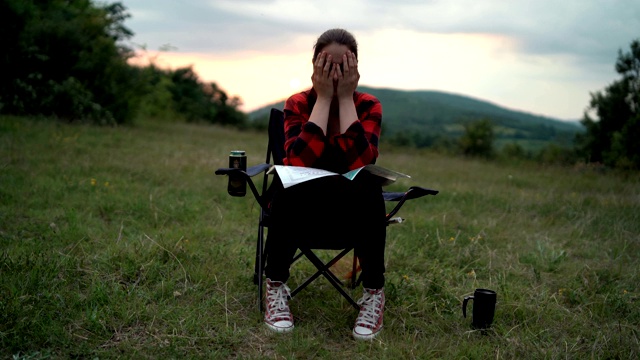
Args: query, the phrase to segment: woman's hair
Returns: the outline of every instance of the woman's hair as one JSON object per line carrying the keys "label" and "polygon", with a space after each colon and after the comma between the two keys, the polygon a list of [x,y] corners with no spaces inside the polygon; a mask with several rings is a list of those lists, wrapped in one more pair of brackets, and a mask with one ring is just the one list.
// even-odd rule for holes
{"label": "woman's hair", "polygon": [[327,46],[333,43],[336,43],[340,45],[345,45],[355,56],[357,59],[357,43],[355,37],[349,32],[343,29],[336,28],[325,31],[322,35],[320,35],[314,47],[314,51],[313,60],[314,62],[322,49]]}

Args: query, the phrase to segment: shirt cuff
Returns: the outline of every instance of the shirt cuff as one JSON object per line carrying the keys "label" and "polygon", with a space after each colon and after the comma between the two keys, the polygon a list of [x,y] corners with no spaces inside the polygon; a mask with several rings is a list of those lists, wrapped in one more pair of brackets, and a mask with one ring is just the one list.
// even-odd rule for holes
{"label": "shirt cuff", "polygon": [[333,136],[330,140],[331,143],[334,143],[339,139],[345,138],[350,139],[354,139],[365,132],[363,127],[360,121],[354,121],[347,129],[343,134],[337,134]]}
{"label": "shirt cuff", "polygon": [[324,131],[316,124],[312,122],[307,122],[303,125],[302,130],[305,132],[315,135],[324,136]]}

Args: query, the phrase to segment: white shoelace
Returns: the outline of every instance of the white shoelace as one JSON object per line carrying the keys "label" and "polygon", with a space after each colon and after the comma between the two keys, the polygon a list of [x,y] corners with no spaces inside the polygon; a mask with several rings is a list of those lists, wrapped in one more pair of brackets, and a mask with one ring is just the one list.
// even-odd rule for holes
{"label": "white shoelace", "polygon": [[366,291],[363,296],[358,302],[361,308],[356,324],[362,326],[371,328],[375,328],[379,319],[380,313],[376,313],[376,310],[380,309],[382,304],[382,294],[371,294],[370,292]]}
{"label": "white shoelace", "polygon": [[271,287],[268,289],[267,296],[269,306],[269,310],[270,318],[283,318],[290,319],[291,314],[290,313],[287,302],[290,291],[289,287],[284,283],[277,287]]}

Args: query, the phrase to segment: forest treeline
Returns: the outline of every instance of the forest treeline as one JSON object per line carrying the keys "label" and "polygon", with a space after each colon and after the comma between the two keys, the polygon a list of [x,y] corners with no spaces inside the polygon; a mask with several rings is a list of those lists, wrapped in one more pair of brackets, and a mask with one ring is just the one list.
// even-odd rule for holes
{"label": "forest treeline", "polygon": [[[0,32],[3,36],[3,51],[0,57],[0,114],[54,117],[68,122],[79,121],[100,124],[131,124],[139,117],[228,125],[240,128],[260,128],[260,122],[250,122],[247,115],[239,110],[241,98],[228,96],[218,83],[202,81],[191,67],[164,70],[152,62],[144,66],[129,63],[135,53],[130,40],[134,32],[123,24],[130,15],[122,3],[99,3],[88,0],[0,0]],[[580,162],[601,164],[607,167],[635,170],[640,169],[640,143],[636,140],[640,132],[640,40],[633,40],[628,51],[619,50],[615,68],[620,77],[603,90],[591,93],[591,100],[581,122],[586,131],[578,133],[572,142],[563,147],[553,146],[546,148],[535,156],[545,162],[545,158],[564,163]],[[400,146],[442,148],[469,156],[495,157],[496,124],[493,119],[483,118],[467,122],[461,135],[455,139],[409,138],[396,135],[389,140]],[[518,143],[502,146],[501,154],[510,157],[532,157]]]}
{"label": "forest treeline", "polygon": [[163,70],[152,63],[146,66],[131,65],[128,61],[135,53],[128,43],[134,33],[123,24],[130,15],[121,3],[100,4],[87,0],[0,0],[0,31],[3,35],[4,51],[0,58],[0,112],[5,114],[50,116],[69,121],[81,121],[102,124],[131,124],[137,116],[150,116],[244,126],[247,120],[245,114],[238,110],[240,98],[230,97],[214,82],[208,83],[201,81],[191,67]]}

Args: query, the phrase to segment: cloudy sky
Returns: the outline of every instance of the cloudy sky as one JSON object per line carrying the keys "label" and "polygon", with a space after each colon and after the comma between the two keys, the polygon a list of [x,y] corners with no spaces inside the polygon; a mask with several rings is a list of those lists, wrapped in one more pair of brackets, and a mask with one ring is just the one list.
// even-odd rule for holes
{"label": "cloudy sky", "polygon": [[340,27],[353,32],[359,44],[360,85],[411,90],[435,90],[466,95],[509,108],[566,120],[579,119],[588,104],[591,92],[599,91],[618,78],[614,66],[619,50],[628,51],[631,40],[640,39],[640,1],[634,0],[397,0],[121,0],[131,15],[125,23],[135,34],[131,41],[141,49],[138,61],[153,61],[160,66],[174,68],[192,65],[202,80],[215,82],[230,95],[240,97],[243,102],[242,110],[249,111],[285,98],[297,91],[310,87],[312,46],[319,35],[329,28]]}

